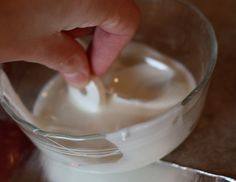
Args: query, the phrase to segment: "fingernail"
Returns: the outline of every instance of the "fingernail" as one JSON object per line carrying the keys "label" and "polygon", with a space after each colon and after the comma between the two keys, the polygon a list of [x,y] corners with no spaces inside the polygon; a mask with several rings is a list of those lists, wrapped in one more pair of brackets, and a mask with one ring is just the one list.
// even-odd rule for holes
{"label": "fingernail", "polygon": [[75,87],[81,88],[85,87],[90,80],[90,75],[89,71],[85,69],[81,69],[80,71],[72,73],[65,73],[64,76],[65,80],[68,81],[69,84]]}

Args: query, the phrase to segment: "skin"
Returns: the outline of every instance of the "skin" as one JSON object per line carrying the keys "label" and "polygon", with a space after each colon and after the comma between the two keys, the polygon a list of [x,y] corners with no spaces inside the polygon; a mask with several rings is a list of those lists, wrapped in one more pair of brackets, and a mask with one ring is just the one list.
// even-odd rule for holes
{"label": "skin", "polygon": [[[42,64],[52,69],[59,71],[69,83],[76,86],[84,84],[90,79],[92,75],[101,75],[107,70],[122,49],[130,40],[134,34],[139,24],[140,18],[139,11],[135,4],[132,0],[40,0],[18,0],[14,1],[10,0],[1,0],[0,13],[0,63],[23,60]],[[85,51],[79,43],[75,41],[76,37],[84,36],[90,34],[94,35],[87,51]]]}

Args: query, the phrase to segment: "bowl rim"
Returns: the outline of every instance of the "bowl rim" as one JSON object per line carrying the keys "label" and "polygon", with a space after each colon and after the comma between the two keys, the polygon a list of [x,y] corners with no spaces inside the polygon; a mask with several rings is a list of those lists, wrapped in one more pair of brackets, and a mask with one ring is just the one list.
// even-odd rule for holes
{"label": "bowl rim", "polygon": [[[204,88],[204,87],[208,82],[212,75],[217,60],[218,48],[215,31],[214,30],[211,24],[207,18],[203,14],[199,9],[189,2],[182,0],[174,0],[178,3],[183,5],[192,10],[192,12],[196,13],[199,17],[205,24],[206,25],[209,32],[211,44],[211,50],[210,61],[204,74],[204,76],[199,82],[196,86],[184,99],[173,106],[168,110],[160,114],[158,117],[160,117],[164,115],[170,110],[173,108],[183,105],[187,104],[200,90]],[[78,142],[81,141],[96,140],[105,139],[108,134],[114,133],[114,132],[106,133],[97,133],[86,135],[73,135],[57,132],[49,132],[41,129],[19,117],[14,111],[11,106],[11,105],[6,97],[2,93],[2,91],[0,91],[1,95],[0,97],[0,101],[2,106],[6,111],[20,126],[23,130],[27,130],[32,132],[36,135],[43,136],[41,137],[52,139],[60,139],[74,141]],[[0,78],[1,80],[2,74],[5,74],[1,66],[0,69]],[[121,130],[115,131],[116,132],[118,132],[123,129],[119,129]],[[118,150],[115,147],[114,150]],[[0,83],[0,87],[1,85],[3,83]]]}

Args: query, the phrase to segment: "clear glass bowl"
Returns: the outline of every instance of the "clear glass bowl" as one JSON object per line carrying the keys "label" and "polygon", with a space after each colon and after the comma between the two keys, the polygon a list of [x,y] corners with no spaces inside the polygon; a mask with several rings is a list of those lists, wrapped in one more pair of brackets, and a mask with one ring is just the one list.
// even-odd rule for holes
{"label": "clear glass bowl", "polygon": [[43,87],[51,77],[57,73],[40,65],[29,63],[15,63],[7,64],[4,68],[0,70],[0,97],[1,103],[4,108],[17,123],[24,132],[41,151],[44,156],[60,162],[78,169],[93,172],[109,173],[110,172],[120,172],[130,170],[147,165],[161,158],[172,151],[184,141],[194,128],[203,108],[209,81],[216,63],[217,49],[216,37],[213,28],[204,16],[194,7],[186,2],[178,0],[137,0],[143,16],[141,25],[139,30],[135,35],[134,40],[142,43],[182,63],[192,74],[198,85],[180,102],[160,115],[143,123],[124,128],[108,133],[95,133],[90,135],[76,136],[72,136],[65,133],[57,133],[45,131],[35,126],[31,123],[30,118],[23,116],[11,101],[12,97],[11,91],[6,86],[9,79],[15,91],[19,96],[26,107],[32,112],[35,100]]}

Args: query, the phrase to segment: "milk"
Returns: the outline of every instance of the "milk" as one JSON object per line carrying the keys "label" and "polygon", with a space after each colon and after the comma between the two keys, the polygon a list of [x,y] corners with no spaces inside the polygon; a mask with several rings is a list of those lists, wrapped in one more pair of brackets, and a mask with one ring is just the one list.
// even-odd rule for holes
{"label": "milk", "polygon": [[112,174],[90,174],[92,173],[78,171],[77,169],[65,166],[54,161],[50,161],[50,166],[49,163],[44,163],[44,173],[46,177],[46,181],[53,182],[73,182],[77,181],[84,182],[142,182],[146,181],[151,182],[174,182],[178,181],[185,182],[194,181],[194,174],[185,172],[182,173],[178,170],[173,167],[168,166],[168,164],[156,162],[150,165],[135,170],[122,173]]}
{"label": "milk", "polygon": [[[62,77],[58,75],[48,82],[48,84],[44,87],[35,104],[34,111],[35,116],[42,118],[36,121],[41,121],[36,124],[47,131],[60,132],[76,135],[85,135],[97,133],[113,132],[119,129],[143,122],[157,116],[181,101],[184,97],[188,95],[195,86],[195,82],[188,70],[181,64],[174,60],[165,59],[164,62],[149,57],[145,57],[145,62],[126,68],[123,66],[122,70],[118,69],[118,71],[113,68],[104,79],[109,88],[106,89],[113,89],[114,94],[113,97],[107,105],[103,109],[98,112],[92,113],[83,109],[83,102],[81,103],[81,107],[75,106],[70,98],[69,87]],[[115,94],[124,95],[122,99]],[[118,65],[115,67],[121,67],[118,60]],[[141,58],[143,52],[139,52]],[[110,78],[110,82],[106,81]],[[131,45],[134,47],[138,45]],[[134,48],[129,48],[133,50]]]}
{"label": "milk", "polygon": [[[131,170],[151,163],[165,155],[172,150],[182,142],[190,132],[190,128],[194,121],[184,124],[182,120],[182,106],[177,104],[183,100],[194,88],[196,84],[190,72],[178,61],[165,56],[150,48],[142,44],[136,43],[131,43],[125,50],[121,56],[106,75],[101,78],[103,93],[106,97],[106,102],[100,105],[99,109],[91,110],[81,102],[75,103],[76,99],[71,96],[70,88],[60,75],[56,76],[49,81],[42,90],[35,104],[34,108],[35,124],[44,130],[51,132],[60,132],[66,134],[79,136],[100,133],[106,133],[105,138],[108,142],[100,141],[95,142],[94,145],[101,146],[106,149],[112,146],[117,148],[119,154],[117,159],[108,160],[103,163],[92,162],[89,160],[82,161],[74,157],[69,160],[65,160],[65,156],[56,154],[51,151],[45,151],[48,155],[56,157],[70,165],[75,166],[83,170],[93,172],[113,172]],[[64,144],[68,147],[70,142]]]}

